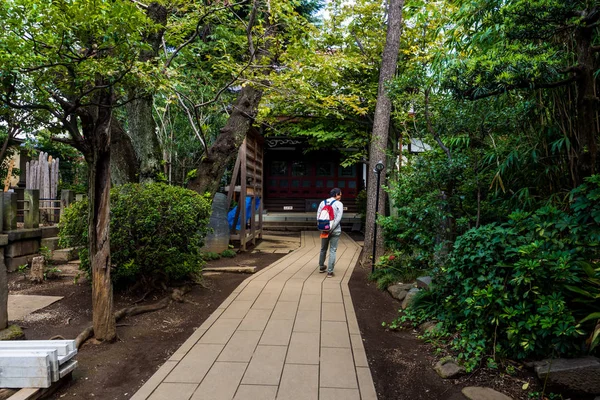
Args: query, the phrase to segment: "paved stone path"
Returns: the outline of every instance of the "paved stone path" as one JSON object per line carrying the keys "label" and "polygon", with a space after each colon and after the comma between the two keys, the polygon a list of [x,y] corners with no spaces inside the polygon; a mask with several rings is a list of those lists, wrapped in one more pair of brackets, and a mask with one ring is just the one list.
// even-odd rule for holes
{"label": "paved stone path", "polygon": [[318,260],[320,241],[318,232],[302,232],[302,243],[300,248],[245,280],[148,381],[132,398],[156,400],[284,400],[373,400],[377,398],[348,287],[348,283],[361,248],[344,233],[339,243],[334,278],[328,278],[318,272]]}

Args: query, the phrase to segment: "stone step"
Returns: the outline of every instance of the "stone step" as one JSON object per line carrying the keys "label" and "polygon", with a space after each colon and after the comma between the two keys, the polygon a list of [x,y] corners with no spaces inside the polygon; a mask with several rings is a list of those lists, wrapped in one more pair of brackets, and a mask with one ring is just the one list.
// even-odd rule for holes
{"label": "stone step", "polygon": [[79,265],[77,264],[72,264],[72,262],[68,262],[70,263],[53,266],[60,272],[56,272],[61,277],[68,277],[75,278],[75,277],[83,275],[81,271],[79,269]]}
{"label": "stone step", "polygon": [[[308,222],[316,224],[316,215],[312,213],[299,213],[295,214],[291,213],[287,214],[276,214],[267,214],[263,215],[263,222]],[[361,220],[360,216],[353,214],[348,215],[344,214],[342,218],[342,223],[349,223],[360,222]]]}
{"label": "stone step", "polygon": [[67,262],[78,259],[78,254],[79,248],[73,247],[74,248],[59,249],[52,252],[51,260],[54,262]]}
{"label": "stone step", "polygon": [[59,238],[57,237],[49,237],[45,238],[42,238],[41,243],[41,247],[45,247],[52,251],[53,251],[59,248]]}
{"label": "stone step", "polygon": [[59,233],[59,229],[57,225],[53,225],[51,226],[42,226],[41,228],[42,238],[49,238],[58,236]]}
{"label": "stone step", "polygon": [[[316,221],[297,221],[279,222],[263,221],[263,229],[271,231],[295,231],[293,232],[302,231],[317,231]],[[342,222],[341,226],[344,232],[349,232],[360,229],[360,226],[355,227],[353,223],[348,223]]]}

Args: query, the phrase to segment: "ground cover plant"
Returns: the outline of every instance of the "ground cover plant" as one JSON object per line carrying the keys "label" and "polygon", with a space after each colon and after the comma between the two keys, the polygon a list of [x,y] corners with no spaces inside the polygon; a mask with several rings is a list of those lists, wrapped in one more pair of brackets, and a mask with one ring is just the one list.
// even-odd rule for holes
{"label": "ground cover plant", "polygon": [[[210,203],[208,199],[192,191],[180,187],[157,183],[150,184],[129,184],[111,188],[111,218],[110,233],[113,269],[112,277],[114,284],[123,286],[138,282],[148,285],[162,282],[167,283],[196,276],[200,273],[204,261],[200,252],[207,229],[210,212]],[[84,200],[75,203],[66,210],[60,226],[60,241],[62,246],[85,246],[80,250],[81,268],[89,274],[90,270],[87,245],[87,221],[88,205]]]}
{"label": "ground cover plant", "polygon": [[431,290],[422,292],[409,313],[401,318],[399,322],[410,320],[418,323],[427,320],[441,321],[443,328],[436,334],[446,338],[468,369],[473,369],[486,359],[493,365],[505,358],[520,360],[568,355],[597,354],[600,330],[596,324],[600,316],[597,309],[600,295],[600,175],[595,175],[570,193],[569,208],[563,211],[552,205],[542,207],[532,212],[516,211],[509,215],[507,222],[487,224],[470,230],[458,237],[445,264],[434,270],[434,284]]}

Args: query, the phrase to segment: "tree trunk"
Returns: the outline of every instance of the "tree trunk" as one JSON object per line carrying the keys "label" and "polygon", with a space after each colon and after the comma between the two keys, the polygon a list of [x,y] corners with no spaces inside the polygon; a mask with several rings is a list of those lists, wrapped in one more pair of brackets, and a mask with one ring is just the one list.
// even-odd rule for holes
{"label": "tree trunk", "polygon": [[[139,176],[131,182],[154,182],[161,171],[161,164],[162,156],[156,130],[156,124],[153,114],[153,94],[144,93],[144,89],[133,88],[129,93],[129,97],[135,99],[126,104],[128,131],[139,167]],[[145,40],[152,47],[140,53],[140,62],[154,62],[158,57],[159,51],[167,20],[167,11],[165,7],[153,1],[148,7],[147,12],[148,17],[155,23],[164,27],[147,34]],[[120,178],[130,178],[129,174],[124,174]],[[127,153],[129,149],[120,150],[120,153]],[[119,143],[126,145],[124,141]]]}
{"label": "tree trunk", "polygon": [[220,134],[212,146],[208,149],[207,153],[198,166],[198,176],[189,182],[188,188],[202,194],[209,192],[211,197],[216,193],[219,187],[221,179],[226,168],[237,156],[237,152],[251,126],[258,109],[259,104],[262,96],[262,90],[257,89],[250,85],[246,85],[242,89],[234,105],[230,116],[225,126],[220,130]]}
{"label": "tree trunk", "polygon": [[113,341],[116,336],[116,323],[114,318],[112,285],[110,276],[111,262],[109,234],[110,210],[110,185],[111,181],[110,150],[112,111],[112,92],[105,91],[98,96],[100,106],[95,111],[94,119],[92,127],[93,131],[85,135],[87,152],[85,154],[89,169],[88,188],[89,204],[89,252],[92,274],[93,327],[96,339],[103,341]]}
{"label": "tree trunk", "polygon": [[[126,108],[128,117],[128,132],[131,139],[131,144],[135,152],[136,160],[139,166],[139,177],[133,181],[145,182],[154,182],[161,171],[161,164],[162,156],[156,132],[156,125],[153,116],[153,100],[152,96],[145,96],[136,99],[127,104]],[[133,92],[131,95],[136,96]]]}
{"label": "tree trunk", "polygon": [[[385,88],[387,82],[393,79],[396,69],[401,31],[403,0],[389,0],[388,13],[388,23],[385,46],[383,51],[378,90],[378,94],[375,112],[372,135],[369,152],[369,171],[373,171],[376,165],[380,160],[386,164],[386,150],[392,105]],[[377,180],[372,174],[367,186],[367,206],[364,248],[363,253],[363,263],[367,262],[372,253],[374,243],[376,243],[376,259],[372,260],[373,264],[384,252],[383,232],[379,229],[374,239],[374,226],[377,217],[375,207],[377,192]],[[379,213],[386,208],[385,194],[382,188],[386,184],[385,171],[381,173],[381,184],[379,190]]]}
{"label": "tree trunk", "polygon": [[594,88],[595,84],[594,73],[595,69],[594,62],[595,55],[592,51],[592,39],[593,29],[587,28],[582,28],[577,31],[576,37],[578,56],[578,64],[579,70],[577,82],[577,142],[575,146],[577,149],[577,185],[583,183],[583,178],[590,176],[596,172],[597,152],[597,144],[598,130],[596,120],[596,116],[598,101]]}
{"label": "tree trunk", "polygon": [[138,183],[140,178],[140,165],[131,141],[130,137],[126,134],[121,125],[114,117],[111,124],[111,179],[112,185],[121,185],[127,183]]}

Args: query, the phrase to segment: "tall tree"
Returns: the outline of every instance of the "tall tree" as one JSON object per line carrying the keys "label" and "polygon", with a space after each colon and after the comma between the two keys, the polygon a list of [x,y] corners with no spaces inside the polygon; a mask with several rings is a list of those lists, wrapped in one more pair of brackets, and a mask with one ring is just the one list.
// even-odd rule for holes
{"label": "tall tree", "polygon": [[[387,91],[387,85],[394,77],[396,71],[400,41],[402,20],[402,11],[404,0],[389,0],[388,7],[388,16],[386,41],[382,56],[382,60],[379,79],[378,93],[373,126],[373,131],[369,151],[369,172],[375,170],[376,164],[380,161],[386,164],[387,158],[388,134],[390,127],[390,119],[392,108],[392,104]],[[377,180],[372,178],[367,181],[367,209],[365,233],[365,246],[363,250],[363,264],[367,261],[372,253],[373,245],[377,245],[375,261],[384,252],[383,231],[379,230],[376,238],[374,234],[374,227],[377,217],[375,208],[377,195],[379,199],[379,210],[385,210],[385,194],[383,190],[386,180],[384,171],[381,175],[381,186],[377,189]]]}
{"label": "tall tree", "polygon": [[[451,38],[447,44],[454,50],[447,52],[452,60],[448,66],[446,86],[462,97],[475,100],[511,92],[538,90],[547,92],[561,88],[567,100],[569,125],[574,118],[573,128],[566,131],[569,146],[573,148],[571,160],[574,178],[573,185],[579,185],[585,177],[598,171],[598,147],[599,133],[597,83],[597,76],[600,65],[598,54],[600,50],[598,28],[600,21],[600,6],[597,1],[577,0],[572,1],[550,0],[535,1],[521,0],[506,1],[500,0],[456,0],[457,12],[452,15],[454,24],[450,30]],[[564,112],[556,109],[555,113]]]}
{"label": "tall tree", "polygon": [[231,107],[226,124],[220,131],[213,144],[206,149],[205,155],[198,166],[198,175],[189,182],[188,187],[200,193],[216,193],[225,170],[235,159],[238,150],[257,115],[260,102],[265,88],[270,85],[269,76],[279,64],[280,57],[289,43],[304,35],[304,26],[305,20],[296,10],[296,2],[277,0],[254,0],[247,16],[248,21],[245,27],[247,50],[246,63],[235,78],[217,93],[217,97],[235,82],[242,84],[237,98]]}
{"label": "tall tree", "polygon": [[46,115],[46,125],[68,133],[68,138],[60,137],[54,139],[71,144],[84,154],[89,170],[89,251],[92,268],[93,290],[93,325],[95,337],[100,340],[113,340],[116,335],[112,298],[110,244],[109,240],[111,132],[114,121],[114,110],[122,105],[125,88],[149,83],[154,75],[149,67],[139,62],[139,53],[146,46],[140,32],[156,29],[156,25],[131,1],[93,0],[60,1],[38,0],[8,0],[1,3],[0,16],[6,26],[0,33],[0,74],[1,78],[0,100],[5,106],[22,110],[35,110]]}

